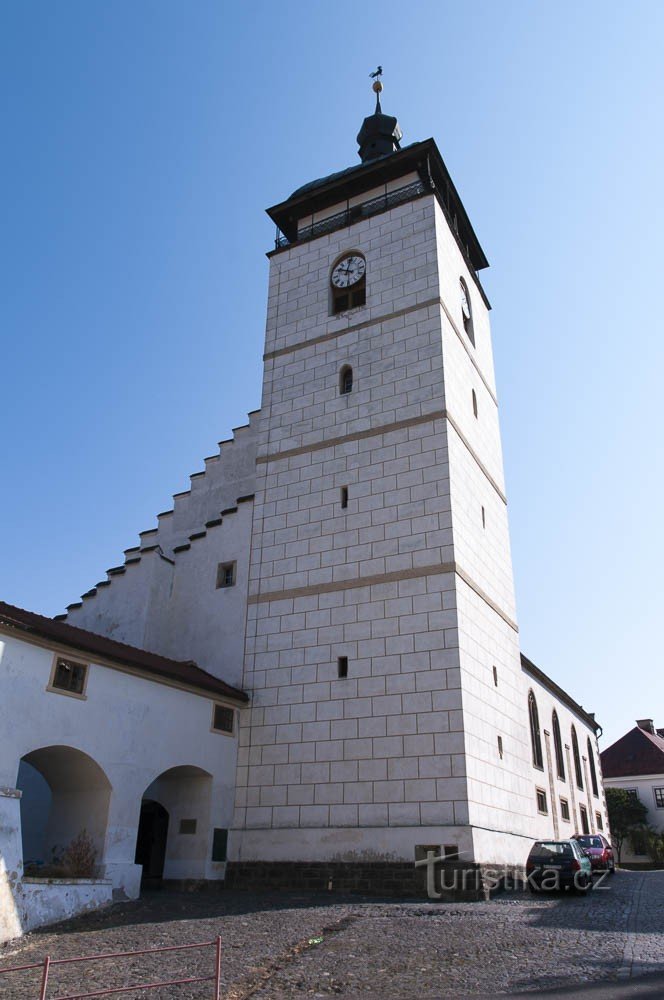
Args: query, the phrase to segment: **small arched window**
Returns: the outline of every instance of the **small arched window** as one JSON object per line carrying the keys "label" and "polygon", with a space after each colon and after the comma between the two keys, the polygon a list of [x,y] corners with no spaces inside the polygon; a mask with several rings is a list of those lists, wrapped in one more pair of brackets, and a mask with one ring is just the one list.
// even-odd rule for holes
{"label": "small arched window", "polygon": [[587,749],[593,795],[599,798],[599,791],[594,756],[590,739],[588,737],[587,744]]}
{"label": "small arched window", "polygon": [[564,781],[565,779],[565,771],[563,751],[560,728],[558,716],[555,708],[552,717],[552,726],[557,773],[558,777]]}
{"label": "small arched window", "polygon": [[576,783],[579,789],[583,790],[583,779],[577,734],[574,726],[572,725],[571,729],[572,747],[574,763]]}
{"label": "small arched window", "polygon": [[472,389],[472,402],[473,412],[476,419],[478,416],[478,410],[477,397],[476,393],[474,389]]}
{"label": "small arched window", "polygon": [[474,347],[475,343],[473,321],[470,296],[464,279],[460,277],[460,297],[463,326],[466,333]]}
{"label": "small arched window", "polygon": [[339,390],[341,395],[351,393],[353,388],[353,372],[352,367],[348,365],[344,365],[340,372]]}
{"label": "small arched window", "polygon": [[541,737],[540,732],[538,710],[536,700],[534,694],[531,689],[528,696],[528,705],[530,725],[533,766],[543,770],[543,759]]}
{"label": "small arched window", "polygon": [[362,254],[355,252],[346,254],[336,262],[331,271],[330,277],[331,299],[331,313],[335,314],[364,305],[366,301],[366,260]]}

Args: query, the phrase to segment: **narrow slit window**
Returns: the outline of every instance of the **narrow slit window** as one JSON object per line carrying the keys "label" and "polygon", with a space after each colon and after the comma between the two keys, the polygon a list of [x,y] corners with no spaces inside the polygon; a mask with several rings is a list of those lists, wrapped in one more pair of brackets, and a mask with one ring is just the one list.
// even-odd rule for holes
{"label": "narrow slit window", "polygon": [[474,416],[476,418],[478,418],[478,411],[477,396],[475,391],[473,388],[472,393],[472,404]]}
{"label": "narrow slit window", "polygon": [[347,365],[342,367],[340,374],[340,386],[339,384],[340,394],[345,395],[351,393],[353,389],[353,371],[351,366]]}
{"label": "narrow slit window", "polygon": [[348,656],[339,656],[338,659],[338,678],[343,679],[348,677]]}
{"label": "narrow slit window", "polygon": [[483,528],[486,528],[486,520],[485,509],[483,505],[481,508],[481,512],[482,524]]}
{"label": "narrow slit window", "polygon": [[349,493],[347,486],[341,487],[341,509],[347,509],[348,505],[348,501]]}
{"label": "narrow slit window", "polygon": [[503,743],[502,736],[498,735],[497,738],[498,752],[500,759],[503,759],[504,752],[503,749]]}
{"label": "narrow slit window", "polygon": [[494,686],[497,687],[498,685],[498,673],[497,668],[494,664],[493,669],[493,676]]}

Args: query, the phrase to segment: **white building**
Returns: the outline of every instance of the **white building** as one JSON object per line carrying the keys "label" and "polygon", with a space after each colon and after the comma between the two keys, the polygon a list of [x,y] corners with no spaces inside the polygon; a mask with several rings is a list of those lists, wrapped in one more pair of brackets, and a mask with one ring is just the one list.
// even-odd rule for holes
{"label": "white building", "polygon": [[[31,928],[109,901],[113,897],[137,897],[142,876],[213,881],[224,878],[227,833],[232,817],[236,764],[238,707],[246,704],[246,695],[189,662],[178,662],[0,603],[0,942]],[[52,862],[85,830],[96,853],[95,878],[83,880],[41,878],[39,868]],[[34,877],[25,877],[24,866],[38,861]]]}
{"label": "white building", "polygon": [[532,838],[607,828],[594,718],[520,654],[487,299],[478,274],[488,263],[433,139],[400,147],[400,127],[378,107],[359,134],[361,164],[304,186],[268,212],[282,233],[271,256],[262,405],[191,481],[125,559],[63,616],[72,624],[175,659],[190,659],[251,697],[241,714],[228,873],[234,884],[336,884],[417,892],[412,862],[419,848],[435,845],[469,864],[523,864]]}
{"label": "white building", "polygon": [[[642,719],[636,721],[636,726],[608,748],[602,752],[601,758],[605,787],[626,789],[647,807],[646,823],[664,834],[664,728],[656,729],[652,719]],[[621,861],[629,864],[648,863],[649,857],[637,836],[635,844],[625,840],[622,850]]]}

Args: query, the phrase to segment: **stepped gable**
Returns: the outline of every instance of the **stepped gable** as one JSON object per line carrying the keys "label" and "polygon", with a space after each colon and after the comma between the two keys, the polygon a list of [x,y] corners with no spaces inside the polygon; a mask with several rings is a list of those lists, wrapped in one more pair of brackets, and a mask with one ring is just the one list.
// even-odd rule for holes
{"label": "stepped gable", "polygon": [[247,704],[249,699],[247,694],[208,673],[192,661],[177,661],[106,637],[5,603],[0,601],[0,625],[13,630],[38,636],[101,658],[127,666],[210,693]]}
{"label": "stepped gable", "polygon": [[[155,552],[168,563],[175,566],[175,560],[164,555],[157,543],[141,549],[137,548],[125,550],[125,552],[139,552],[139,555],[134,555],[126,560],[124,565],[110,568],[106,571],[109,579],[98,582],[93,588],[81,595],[81,599],[66,606],[68,611],[82,607],[83,602],[97,596],[99,589],[110,586],[114,577],[122,575],[126,572],[127,567],[140,563],[143,556]],[[254,494],[248,494],[236,499],[236,505],[221,511],[219,516],[205,523],[205,528],[190,535],[188,541],[176,546],[172,550],[174,554],[191,549],[191,543],[207,536],[209,530],[222,525],[224,517],[236,513],[240,504],[254,501]],[[67,612],[54,616],[52,620],[56,622],[64,622],[67,618]]]}
{"label": "stepped gable", "polygon": [[[111,585],[114,579],[125,574],[128,567],[138,565],[145,555],[152,553],[174,566],[174,555],[189,548],[191,541],[204,537],[208,529],[222,523],[222,516],[235,512],[238,504],[253,500],[255,488],[256,437],[260,410],[249,411],[249,423],[233,429],[233,437],[219,442],[219,453],[204,458],[205,470],[190,475],[191,489],[173,494],[174,508],[158,513],[158,526],[139,532],[140,544],[124,550],[125,563],[106,569],[107,579],[99,581],[78,600],[67,605],[67,612],[82,607],[82,603],[95,597],[100,589]],[[54,621],[65,621],[67,617],[66,613],[54,616]]]}

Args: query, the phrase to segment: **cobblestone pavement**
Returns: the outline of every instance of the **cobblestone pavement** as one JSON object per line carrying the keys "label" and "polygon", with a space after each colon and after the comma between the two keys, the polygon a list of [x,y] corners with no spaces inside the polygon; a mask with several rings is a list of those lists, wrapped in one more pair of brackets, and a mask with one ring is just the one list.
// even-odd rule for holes
{"label": "cobblestone pavement", "polygon": [[[372,900],[322,895],[225,892],[182,893],[162,892],[29,935],[21,941],[0,949],[0,967],[39,961],[46,954],[60,958],[210,940],[220,933],[223,940],[223,996],[232,1000],[273,1000],[297,996],[365,1000],[475,996],[517,993],[600,982],[626,983],[647,972],[664,971],[664,872],[620,872],[586,897],[565,893],[546,897],[522,892],[505,893],[489,903],[450,904]],[[133,982],[209,974],[212,969],[212,949],[151,958],[55,967],[49,996],[86,992]],[[0,997],[14,1000],[37,997],[38,971],[0,977]],[[211,983],[132,993],[147,1000],[203,1000],[212,996]]]}

